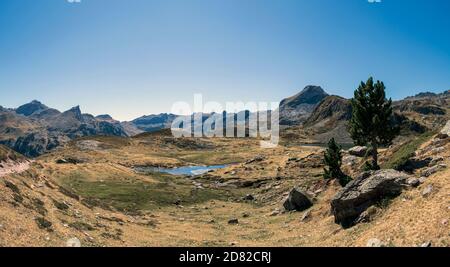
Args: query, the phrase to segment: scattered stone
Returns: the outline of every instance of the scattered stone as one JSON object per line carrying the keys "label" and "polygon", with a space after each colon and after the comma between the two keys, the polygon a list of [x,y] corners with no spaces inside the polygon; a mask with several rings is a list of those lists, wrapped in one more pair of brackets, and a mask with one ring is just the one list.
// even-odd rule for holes
{"label": "scattered stone", "polygon": [[289,195],[283,205],[286,210],[289,211],[303,211],[311,207],[313,204],[305,194],[299,191],[295,188],[289,193]]}
{"label": "scattered stone", "polygon": [[0,230],[3,230],[4,229],[4,225],[2,224],[0,224]]}
{"label": "scattered stone", "polygon": [[[441,224],[445,226],[448,225],[448,220],[447,219],[443,219],[441,222]],[[0,227],[0,229],[1,229],[1,228]]]}
{"label": "scattered stone", "polygon": [[256,162],[260,162],[264,160],[264,157],[262,156],[258,156],[245,162],[245,164],[250,164]]}
{"label": "scattered stone", "polygon": [[376,238],[372,238],[370,239],[369,239],[367,243],[367,247],[383,247],[384,245],[381,240],[380,240]]}
{"label": "scattered stone", "polygon": [[[368,223],[372,221],[373,221],[374,217],[380,212],[380,209],[375,206],[371,206],[366,210],[360,214],[360,215],[355,221],[356,225],[358,223]],[[406,201],[406,199],[402,199],[405,201]]]}
{"label": "scattered stone", "polygon": [[436,157],[432,159],[430,163],[431,166],[437,165],[439,163],[445,160],[444,159],[443,157]]}
{"label": "scattered stone", "polygon": [[415,178],[410,178],[407,180],[407,184],[412,187],[418,187],[421,183],[419,179]]}
{"label": "scattered stone", "polygon": [[244,199],[242,200],[253,201],[255,198],[252,196],[254,195],[248,194],[242,198]]}
{"label": "scattered stone", "polygon": [[439,135],[438,134],[438,138],[445,139],[449,137],[450,135],[450,121],[447,122],[447,123],[441,131]]}
{"label": "scattered stone", "polygon": [[44,218],[42,217],[37,217],[35,220],[37,224],[40,229],[45,229],[49,230],[52,226],[52,223]]}
{"label": "scattered stone", "polygon": [[233,225],[235,225],[239,223],[238,219],[236,218],[232,218],[234,219],[230,219],[228,222],[228,224]]}
{"label": "scattered stone", "polygon": [[424,248],[428,247],[431,247],[432,245],[431,241],[428,241],[423,243],[419,246]]}
{"label": "scattered stone", "polygon": [[243,213],[242,216],[243,218],[247,218],[251,216],[250,215],[249,213]]}
{"label": "scattered stone", "polygon": [[423,197],[427,197],[433,192],[433,188],[434,189],[432,185],[428,185],[422,192],[422,195]]}
{"label": "scattered stone", "polygon": [[68,157],[66,158],[58,159],[54,162],[57,164],[74,164],[74,165],[86,162],[84,160],[75,158]]}
{"label": "scattered stone", "polygon": [[367,154],[368,148],[364,146],[357,146],[350,148],[348,151],[349,154],[353,156],[359,157],[363,157]]}
{"label": "scattered stone", "polygon": [[419,181],[422,185],[427,179],[427,177],[423,176],[419,178]]}
{"label": "scattered stone", "polygon": [[402,189],[406,187],[406,181],[412,176],[393,170],[380,170],[378,171],[365,172],[355,179],[353,180],[334,197],[331,202],[331,210],[335,218],[335,222],[342,225],[344,227],[349,227],[353,225],[361,213],[371,206],[384,199],[396,197],[401,193]]}
{"label": "scattered stone", "polygon": [[434,174],[447,167],[445,164],[440,164],[433,166],[422,171],[421,176],[428,177]]}
{"label": "scattered stone", "polygon": [[69,208],[69,207],[66,203],[57,201],[58,200],[53,200],[53,202],[56,208],[60,210],[68,210]]}
{"label": "scattered stone", "polygon": [[305,222],[311,218],[311,210],[307,210],[309,211],[304,212],[300,220],[300,221]]}
{"label": "scattered stone", "polygon": [[66,241],[66,247],[81,247],[81,243],[79,239],[75,237],[73,238],[71,238]]}
{"label": "scattered stone", "polygon": [[270,213],[269,216],[271,216],[271,217],[279,215],[281,212],[279,209],[276,209]]}
{"label": "scattered stone", "polygon": [[79,222],[74,222],[69,224],[69,227],[71,227],[80,231],[92,231],[96,229],[88,223],[77,221]]}
{"label": "scattered stone", "polygon": [[404,163],[397,167],[397,170],[402,171],[408,172],[409,173],[413,173],[415,170],[420,169],[427,167],[429,167],[433,159],[434,158],[428,157],[423,159],[415,157],[411,158]]}
{"label": "scattered stone", "polygon": [[353,156],[354,155],[349,155],[345,154],[342,159],[342,164],[348,166],[353,166],[357,164],[358,164],[359,160],[360,160],[359,157]]}

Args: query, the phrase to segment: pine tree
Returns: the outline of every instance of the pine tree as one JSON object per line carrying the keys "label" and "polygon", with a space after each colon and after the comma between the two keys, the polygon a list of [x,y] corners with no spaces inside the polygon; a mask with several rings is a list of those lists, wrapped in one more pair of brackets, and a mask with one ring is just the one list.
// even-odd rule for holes
{"label": "pine tree", "polygon": [[328,147],[324,154],[324,161],[326,166],[328,166],[328,169],[324,168],[324,179],[338,179],[339,183],[344,186],[352,179],[343,173],[341,169],[342,162],[341,147],[336,142],[333,137],[328,143]]}
{"label": "pine tree", "polygon": [[383,82],[378,81],[374,84],[373,78],[371,76],[366,83],[362,82],[358,88],[354,93],[354,97],[351,102],[352,106],[352,117],[350,121],[350,127],[349,131],[353,139],[357,145],[369,147],[372,158],[372,162],[367,164],[366,168],[374,170],[381,169],[378,165],[378,148],[382,145],[389,145],[399,132],[399,128],[394,126],[392,118],[392,99],[387,100],[385,93],[385,86]]}

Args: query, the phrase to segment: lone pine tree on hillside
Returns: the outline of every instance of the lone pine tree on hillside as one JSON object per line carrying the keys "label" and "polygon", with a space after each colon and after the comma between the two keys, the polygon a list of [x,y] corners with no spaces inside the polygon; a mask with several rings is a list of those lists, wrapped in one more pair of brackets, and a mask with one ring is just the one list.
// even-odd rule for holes
{"label": "lone pine tree on hillside", "polygon": [[328,143],[328,147],[324,154],[325,165],[329,167],[324,169],[324,179],[338,179],[341,186],[345,186],[349,182],[351,181],[351,178],[343,173],[341,169],[342,162],[341,147],[336,142],[333,137]]}
{"label": "lone pine tree on hillside", "polygon": [[389,145],[399,132],[399,128],[394,126],[392,118],[392,99],[387,100],[385,93],[385,86],[383,82],[377,81],[375,84],[371,76],[366,83],[362,82],[358,88],[354,93],[354,97],[351,101],[352,107],[352,117],[350,121],[350,135],[357,145],[369,147],[372,158],[372,162],[368,164],[367,168],[374,170],[381,169],[378,165],[378,148],[382,145]]}

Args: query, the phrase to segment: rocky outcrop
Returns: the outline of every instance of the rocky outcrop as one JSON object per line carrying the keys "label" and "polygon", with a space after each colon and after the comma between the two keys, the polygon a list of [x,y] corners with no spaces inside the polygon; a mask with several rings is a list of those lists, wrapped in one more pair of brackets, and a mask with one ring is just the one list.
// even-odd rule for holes
{"label": "rocky outcrop", "polygon": [[58,146],[64,144],[72,139],[80,137],[97,135],[114,136],[128,136],[119,121],[107,120],[103,117],[97,118],[89,114],[83,114],[78,106],[62,113],[54,109],[49,108],[38,101],[32,101],[32,102],[21,106],[14,110],[10,110],[4,109],[0,110],[0,143],[28,157],[35,157],[52,150]]}
{"label": "rocky outcrop", "polygon": [[313,204],[305,194],[301,192],[294,188],[289,194],[283,205],[286,210],[289,211],[303,211],[307,209],[313,205]]}
{"label": "rocky outcrop", "polygon": [[335,218],[335,222],[342,225],[344,227],[349,227],[353,225],[357,219],[366,209],[380,201],[387,198],[392,198],[398,196],[407,185],[407,181],[410,177],[409,175],[393,170],[381,170],[374,172],[365,172],[352,181],[333,198],[331,202],[331,209]]}
{"label": "rocky outcrop", "polygon": [[335,124],[339,121],[345,121],[350,119],[352,114],[352,109],[350,101],[344,98],[337,96],[332,95],[326,97],[319,103],[305,123],[305,126],[312,126],[324,121],[324,120],[328,120],[328,123]]}
{"label": "rocky outcrop", "polygon": [[356,146],[354,147],[349,149],[348,152],[350,155],[358,157],[362,157],[366,156],[367,152],[368,152],[368,148],[364,146]]}
{"label": "rocky outcrop", "polygon": [[438,138],[443,139],[445,139],[449,137],[450,135],[450,121],[448,121],[446,125],[444,127],[440,132],[438,135]]}

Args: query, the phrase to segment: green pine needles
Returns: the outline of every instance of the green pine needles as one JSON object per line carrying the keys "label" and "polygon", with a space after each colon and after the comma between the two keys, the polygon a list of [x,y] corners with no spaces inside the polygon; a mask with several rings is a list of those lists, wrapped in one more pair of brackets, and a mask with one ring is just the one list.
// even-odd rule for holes
{"label": "green pine needles", "polygon": [[324,154],[324,160],[325,164],[328,168],[324,168],[324,178],[328,180],[333,179],[337,179],[341,186],[345,186],[349,182],[351,181],[351,178],[343,173],[341,169],[342,161],[341,146],[337,144],[333,137],[328,143],[328,147]]}
{"label": "green pine needles", "polygon": [[392,118],[392,99],[387,100],[385,93],[385,86],[383,82],[377,81],[375,84],[371,76],[366,83],[362,82],[358,88],[354,93],[354,97],[351,101],[352,107],[352,117],[350,121],[349,130],[352,138],[357,145],[366,146],[370,147],[370,153],[372,157],[372,161],[366,163],[366,169],[375,170],[380,169],[378,162],[378,148],[383,145],[390,145],[392,141],[399,133],[399,128],[394,125]]}

